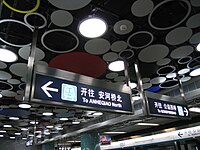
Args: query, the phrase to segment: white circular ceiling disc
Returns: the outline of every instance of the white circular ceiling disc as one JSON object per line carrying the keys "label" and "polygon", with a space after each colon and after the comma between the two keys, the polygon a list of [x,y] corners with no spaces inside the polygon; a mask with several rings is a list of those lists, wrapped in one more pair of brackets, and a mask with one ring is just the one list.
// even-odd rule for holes
{"label": "white circular ceiling disc", "polygon": [[113,28],[114,32],[120,35],[124,35],[129,33],[133,30],[133,26],[134,27],[132,22],[128,20],[121,20],[115,23]]}
{"label": "white circular ceiling disc", "polygon": [[162,59],[167,56],[169,52],[169,48],[167,46],[159,44],[155,44],[157,45],[151,45],[141,50],[139,54],[139,59],[140,61],[149,63],[150,62],[155,62]]}
{"label": "white circular ceiling disc", "polygon": [[131,8],[131,10],[132,14],[138,17],[143,17],[147,15],[151,12],[152,12],[154,6],[154,2],[153,4],[152,0],[138,0],[134,2]]}
{"label": "white circular ceiling disc", "polygon": [[51,4],[58,8],[66,10],[76,10],[84,7],[89,4],[92,0],[48,0]]}
{"label": "white circular ceiling disc", "polygon": [[12,64],[9,69],[10,69],[11,72],[16,75],[21,77],[25,77],[27,73],[28,67],[27,69],[27,64],[23,63],[14,63],[16,64]]}
{"label": "white circular ceiling disc", "polygon": [[192,44],[199,44],[200,42],[200,32],[199,32],[195,34],[190,38],[189,42]]}
{"label": "white circular ceiling disc", "polygon": [[200,13],[198,14],[196,14],[190,17],[186,23],[187,27],[192,28],[192,29],[195,28],[200,27],[200,21],[199,23],[200,17]]}
{"label": "white circular ceiling disc", "polygon": [[118,59],[118,54],[113,52],[109,52],[103,55],[103,59],[106,61],[114,61]]}
{"label": "white circular ceiling disc", "polygon": [[[18,52],[20,56],[21,57],[26,60],[28,60],[29,54],[30,56],[30,51],[31,47],[29,46],[25,46],[21,48],[20,48]],[[37,48],[36,47],[35,57],[35,61],[37,61],[42,60],[45,56],[45,54],[41,49]]]}
{"label": "white circular ceiling disc", "polygon": [[155,63],[159,66],[163,66],[168,64],[172,61],[168,58],[164,58],[160,60]]}
{"label": "white circular ceiling disc", "polygon": [[113,43],[112,42],[111,49],[111,50],[115,52],[119,52],[125,50],[127,47],[127,43],[124,41],[117,41]]}
{"label": "white circular ceiling disc", "polygon": [[6,80],[11,79],[12,76],[8,73],[4,71],[0,71],[0,80]]}
{"label": "white circular ceiling disc", "polygon": [[157,78],[153,78],[150,82],[152,84],[157,84],[162,83],[166,81],[166,78],[164,77],[155,77]]}
{"label": "white circular ceiling disc", "polygon": [[172,51],[170,55],[172,58],[177,59],[186,57],[192,53],[193,53],[194,49],[192,46],[182,46],[180,47],[179,47]]}
{"label": "white circular ceiling disc", "polygon": [[108,52],[110,48],[110,44],[109,41],[106,40],[101,38],[96,38],[98,39],[94,39],[87,41],[87,42],[84,47],[87,52],[91,54],[98,55],[104,54],[104,53]]}
{"label": "white circular ceiling disc", "polygon": [[58,10],[54,11],[51,15],[51,19],[52,23],[56,25],[56,26],[63,27],[69,26],[73,21],[73,17],[70,12],[62,10]]}
{"label": "white circular ceiling disc", "polygon": [[177,28],[169,32],[166,37],[166,42],[171,45],[178,45],[183,43],[190,39],[190,38],[192,35],[192,30],[190,28],[184,27],[181,27]]}

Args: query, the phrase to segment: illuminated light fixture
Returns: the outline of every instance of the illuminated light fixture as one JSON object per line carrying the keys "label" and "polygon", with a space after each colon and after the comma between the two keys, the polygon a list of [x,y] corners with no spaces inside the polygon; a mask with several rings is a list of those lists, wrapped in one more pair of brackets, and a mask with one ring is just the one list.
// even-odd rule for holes
{"label": "illuminated light fixture", "polygon": [[80,143],[82,141],[66,141],[69,143]]}
{"label": "illuminated light fixture", "polygon": [[81,35],[88,38],[96,38],[101,36],[105,33],[107,29],[107,25],[104,20],[101,19],[96,17],[90,17],[92,18],[88,18],[84,20],[79,24],[78,29]]}
{"label": "illuminated light fixture", "polygon": [[199,76],[200,74],[200,66],[195,67],[190,73],[190,76],[194,77],[195,76]]}
{"label": "illuminated light fixture", "polygon": [[26,103],[22,103],[17,106],[24,109],[32,108],[31,107],[31,105]]}
{"label": "illuminated light fixture", "polygon": [[44,132],[44,135],[50,135],[50,132]]}
{"label": "illuminated light fixture", "polygon": [[0,130],[0,133],[6,133],[6,131],[4,130]]}
{"label": "illuminated light fixture", "polygon": [[15,133],[15,135],[21,135],[21,133]]}
{"label": "illuminated light fixture", "polygon": [[78,121],[73,121],[72,124],[80,124],[80,122]]}
{"label": "illuminated light fixture", "polygon": [[136,101],[141,99],[141,97],[139,96],[134,96],[133,95],[132,100]]}
{"label": "illuminated light fixture", "polygon": [[39,138],[42,138],[42,135],[40,134],[35,137]]}
{"label": "illuminated light fixture", "polygon": [[15,137],[10,137],[10,139],[15,139]]}
{"label": "illuminated light fixture", "polygon": [[0,98],[4,97],[2,96],[4,95],[0,94]]}
{"label": "illuminated light fixture", "polygon": [[27,140],[27,138],[22,138],[22,140]]}
{"label": "illuminated light fixture", "polygon": [[200,43],[199,43],[196,48],[196,50],[200,52]]}
{"label": "illuminated light fixture", "polygon": [[6,47],[1,47],[0,50],[1,54],[0,57],[0,61],[7,62],[15,62],[18,58],[16,54],[10,50],[7,49],[7,45]]}
{"label": "illuminated light fixture", "polygon": [[4,137],[4,135],[0,135],[0,137]]}
{"label": "illuminated light fixture", "polygon": [[136,88],[137,86],[137,84],[135,83],[129,83],[129,85],[131,88],[132,89]]}
{"label": "illuminated light fixture", "polygon": [[28,128],[21,128],[22,131],[28,131]]}
{"label": "illuminated light fixture", "polygon": [[198,107],[192,107],[188,109],[190,110],[189,111],[193,112],[200,113],[200,108]]}
{"label": "illuminated light fixture", "polygon": [[35,124],[37,125],[39,123],[36,121],[30,121],[30,124],[36,125]]}
{"label": "illuminated light fixture", "polygon": [[100,116],[104,114],[101,112],[96,112],[91,115],[96,116]]}
{"label": "illuminated light fixture", "polygon": [[3,127],[7,128],[11,128],[13,126],[11,125],[3,125]]}
{"label": "illuminated light fixture", "polygon": [[60,131],[64,129],[61,127],[56,127],[55,126],[56,130]]}
{"label": "illuminated light fixture", "polygon": [[27,135],[30,137],[31,137],[35,136],[32,134]]}
{"label": "illuminated light fixture", "polygon": [[104,134],[125,134],[127,132],[104,132]]}
{"label": "illuminated light fixture", "polygon": [[159,124],[153,123],[138,123],[135,125],[144,126],[159,126]]}
{"label": "illuminated light fixture", "polygon": [[19,120],[19,117],[9,117],[10,120]]}
{"label": "illuminated light fixture", "polygon": [[162,130],[165,132],[169,132],[174,131],[177,129],[175,128],[170,128]]}
{"label": "illuminated light fixture", "polygon": [[52,116],[54,114],[51,112],[45,112],[41,115],[46,116]]}
{"label": "illuminated light fixture", "polygon": [[47,126],[45,127],[51,129],[55,126],[48,125],[50,126]]}
{"label": "illuminated light fixture", "polygon": [[109,70],[117,72],[117,71],[121,71],[125,69],[124,62],[125,61],[118,60],[120,61],[115,61],[109,64],[108,69],[109,67]]}
{"label": "illuminated light fixture", "polygon": [[61,118],[58,120],[63,121],[67,121],[69,119],[67,118]]}

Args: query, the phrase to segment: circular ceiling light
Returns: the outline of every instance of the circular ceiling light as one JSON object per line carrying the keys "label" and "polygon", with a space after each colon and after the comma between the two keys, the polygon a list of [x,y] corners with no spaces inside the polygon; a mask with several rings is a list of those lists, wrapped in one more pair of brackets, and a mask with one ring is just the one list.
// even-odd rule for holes
{"label": "circular ceiling light", "polygon": [[103,20],[99,18],[94,17],[87,19],[83,21],[79,24],[78,29],[81,35],[82,35],[88,38],[96,38],[101,36],[105,33],[107,29],[107,25],[104,20]]}
{"label": "circular ceiling light", "polygon": [[19,117],[9,117],[10,120],[19,120]]}
{"label": "circular ceiling light", "polygon": [[11,125],[3,125],[4,128],[11,128],[13,126]]}
{"label": "circular ceiling light", "polygon": [[16,54],[10,50],[4,48],[0,48],[1,53],[0,57],[0,61],[7,62],[15,62],[18,58]]}
{"label": "circular ceiling light", "polygon": [[199,76],[200,74],[200,66],[197,67],[196,66],[194,70],[190,72],[190,76]]}
{"label": "circular ceiling light", "polygon": [[31,105],[26,103],[22,103],[18,105],[18,107],[26,109],[31,108]]}
{"label": "circular ceiling light", "polygon": [[196,50],[200,52],[200,43],[199,43],[196,48]]}
{"label": "circular ceiling light", "polygon": [[46,116],[52,116],[54,114],[51,112],[45,112],[41,115]]}
{"label": "circular ceiling light", "polygon": [[62,121],[66,121],[70,119],[66,118],[61,118],[58,120]]}
{"label": "circular ceiling light", "polygon": [[132,88],[130,89],[133,89],[137,87],[137,84],[133,82],[132,82],[130,84],[129,82],[129,86]]}
{"label": "circular ceiling light", "polygon": [[110,69],[108,70],[115,71],[121,71],[125,69],[124,62],[125,61],[115,61],[111,63],[110,63],[108,67]]}
{"label": "circular ceiling light", "polygon": [[91,115],[96,116],[100,116],[104,114],[101,112],[96,112]]}
{"label": "circular ceiling light", "polygon": [[74,121],[71,123],[75,125],[76,124],[80,124],[80,122],[78,121]]}

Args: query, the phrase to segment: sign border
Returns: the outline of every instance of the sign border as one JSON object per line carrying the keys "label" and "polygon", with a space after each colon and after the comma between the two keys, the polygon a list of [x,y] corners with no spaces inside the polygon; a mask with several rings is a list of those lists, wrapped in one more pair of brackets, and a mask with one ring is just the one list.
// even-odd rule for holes
{"label": "sign border", "polygon": [[[83,109],[103,111],[110,112],[120,113],[127,114],[134,114],[134,110],[133,101],[131,95],[131,88],[125,85],[121,85],[107,82],[92,78],[87,76],[81,75],[74,73],[58,69],[47,67],[41,65],[37,65],[34,69],[32,87],[31,93],[31,97],[30,102],[43,104],[52,105],[56,105],[59,107],[63,107],[65,106],[70,108],[74,108]],[[45,76],[54,77],[58,79],[66,80],[88,85],[95,86],[102,88],[104,88],[110,90],[114,90],[120,92],[125,93],[130,95],[130,103],[132,106],[132,111],[119,110],[115,110],[103,108],[94,107],[78,105],[74,104],[68,104],[60,102],[51,101],[47,101],[39,99],[34,98],[36,74],[44,75]]]}

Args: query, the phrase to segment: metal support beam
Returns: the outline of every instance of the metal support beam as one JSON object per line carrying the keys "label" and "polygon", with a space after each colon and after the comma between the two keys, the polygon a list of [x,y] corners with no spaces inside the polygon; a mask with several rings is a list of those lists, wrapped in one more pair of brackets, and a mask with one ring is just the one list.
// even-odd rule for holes
{"label": "metal support beam", "polygon": [[28,66],[26,81],[25,97],[25,99],[23,100],[28,101],[30,100],[31,93],[30,95],[31,91],[32,79],[34,66],[35,56],[36,50],[36,46],[38,33],[38,29],[37,27],[34,29],[32,42],[31,47],[30,54],[28,59],[28,63],[27,68]]}
{"label": "metal support beam", "polygon": [[141,98],[142,106],[142,110],[144,115],[147,115],[147,106],[146,97],[145,97],[143,88],[142,83],[140,72],[139,67],[139,63],[137,59],[134,64],[135,74],[136,72],[136,77],[138,85],[138,91]]}

